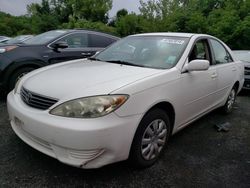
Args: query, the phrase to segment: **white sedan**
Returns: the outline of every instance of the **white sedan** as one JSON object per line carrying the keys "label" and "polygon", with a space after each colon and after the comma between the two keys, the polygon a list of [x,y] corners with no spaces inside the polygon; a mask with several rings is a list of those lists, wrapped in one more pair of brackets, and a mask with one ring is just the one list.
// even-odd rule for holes
{"label": "white sedan", "polygon": [[108,48],[91,58],[71,61],[42,68],[25,75],[17,84],[15,88],[8,96],[8,110],[13,130],[22,140],[32,147],[66,164],[83,168],[97,168],[107,164],[128,159],[138,166],[145,167],[152,165],[158,158],[167,144],[169,137],[199,118],[220,106],[225,113],[231,112],[237,93],[241,90],[244,80],[244,67],[242,63],[236,61],[231,51],[222,41],[210,35],[181,33],[150,33],[129,36],[117,42]]}

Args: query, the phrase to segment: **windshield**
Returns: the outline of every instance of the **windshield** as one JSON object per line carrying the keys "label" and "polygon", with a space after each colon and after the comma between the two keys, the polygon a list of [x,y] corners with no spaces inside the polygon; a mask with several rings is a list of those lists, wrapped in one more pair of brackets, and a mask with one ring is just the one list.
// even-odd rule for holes
{"label": "windshield", "polygon": [[235,51],[234,53],[237,59],[241,60],[242,61],[249,62],[250,64],[250,51],[237,51],[239,52]]}
{"label": "windshield", "polygon": [[27,40],[33,36],[30,35],[21,35],[23,36],[18,36],[9,40],[4,43],[9,44],[21,43],[25,41],[26,40]]}
{"label": "windshield", "polygon": [[43,33],[32,38],[24,42],[26,44],[45,44],[54,39],[67,32],[68,31],[60,30],[54,30],[56,31],[51,31]]}
{"label": "windshield", "polygon": [[188,38],[177,37],[159,36],[130,36],[119,41],[115,43],[111,46],[105,50],[96,55],[95,59],[112,63],[118,63],[130,65],[146,67],[153,68],[157,68],[168,69],[174,67],[178,61],[188,42]]}
{"label": "windshield", "polygon": [[2,41],[6,41],[10,39],[11,38],[5,37],[2,36],[2,38],[0,35],[0,40]]}

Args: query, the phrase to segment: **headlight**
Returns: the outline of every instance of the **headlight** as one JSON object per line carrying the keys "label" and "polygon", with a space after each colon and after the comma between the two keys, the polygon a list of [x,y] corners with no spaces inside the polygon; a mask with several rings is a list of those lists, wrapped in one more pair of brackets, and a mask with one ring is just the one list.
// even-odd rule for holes
{"label": "headlight", "polygon": [[104,116],[114,111],[122,105],[128,99],[128,95],[106,95],[104,96],[96,96],[77,99],[70,101],[64,103],[56,107],[50,111],[50,114],[60,116],[74,118],[95,118],[99,117]]}
{"label": "headlight", "polygon": [[18,47],[19,46],[8,46],[0,48],[0,53],[4,53],[5,52],[10,51]]}

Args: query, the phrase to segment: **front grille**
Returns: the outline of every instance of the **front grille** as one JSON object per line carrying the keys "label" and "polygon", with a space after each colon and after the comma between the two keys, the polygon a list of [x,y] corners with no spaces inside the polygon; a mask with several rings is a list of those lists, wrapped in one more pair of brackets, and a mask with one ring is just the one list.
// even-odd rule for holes
{"label": "front grille", "polygon": [[21,98],[25,104],[26,104],[31,107],[38,109],[45,110],[49,108],[57,102],[59,101],[57,99],[53,99],[48,97],[37,94],[28,90],[23,87],[21,89],[20,95],[21,93]]}
{"label": "front grille", "polygon": [[250,67],[245,67],[245,75],[250,75]]}

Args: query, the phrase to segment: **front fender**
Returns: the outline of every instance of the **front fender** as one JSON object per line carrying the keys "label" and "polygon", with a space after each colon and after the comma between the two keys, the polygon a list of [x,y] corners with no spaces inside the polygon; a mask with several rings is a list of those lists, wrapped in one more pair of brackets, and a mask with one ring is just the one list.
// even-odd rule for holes
{"label": "front fender", "polygon": [[13,72],[19,69],[19,68],[26,67],[32,67],[36,69],[37,68],[39,68],[47,65],[47,63],[43,61],[35,59],[20,59],[20,60],[12,62],[13,63],[9,64],[9,66],[4,68],[3,71],[3,83],[5,84],[7,83],[9,78]]}

